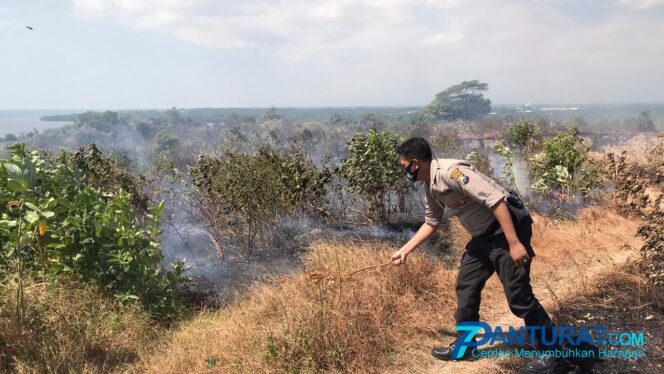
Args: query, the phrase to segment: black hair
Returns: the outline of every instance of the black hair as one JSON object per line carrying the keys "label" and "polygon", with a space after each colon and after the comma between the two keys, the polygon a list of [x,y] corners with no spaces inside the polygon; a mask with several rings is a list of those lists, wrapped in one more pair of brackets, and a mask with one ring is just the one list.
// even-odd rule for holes
{"label": "black hair", "polygon": [[410,160],[415,159],[422,161],[430,161],[432,158],[432,152],[429,144],[425,138],[419,137],[412,137],[401,144],[397,149],[397,153],[401,156],[405,158]]}

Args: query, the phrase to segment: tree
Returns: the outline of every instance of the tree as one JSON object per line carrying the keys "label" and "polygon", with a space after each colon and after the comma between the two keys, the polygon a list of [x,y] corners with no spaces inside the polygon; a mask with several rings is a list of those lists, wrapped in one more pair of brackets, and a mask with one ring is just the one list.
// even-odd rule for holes
{"label": "tree", "polygon": [[126,124],[126,121],[120,118],[117,112],[110,111],[100,112],[87,111],[78,115],[74,121],[74,124],[78,126],[87,126],[103,132],[110,132],[113,126]]}
{"label": "tree", "polygon": [[353,120],[352,116],[346,114],[334,113],[330,116],[329,122],[334,125],[351,123]]}
{"label": "tree", "polygon": [[347,187],[350,191],[358,193],[368,202],[369,213],[367,217],[374,221],[389,223],[390,213],[390,192],[400,193],[407,187],[396,149],[398,145],[398,136],[389,132],[379,132],[371,128],[368,133],[356,133],[347,146],[347,155],[342,158],[341,163],[337,168],[337,173],[347,181]]}
{"label": "tree", "polygon": [[136,130],[144,139],[148,140],[153,138],[158,130],[159,125],[153,120],[146,122],[140,122],[135,125]]}
{"label": "tree", "polygon": [[261,123],[274,120],[278,120],[282,118],[281,117],[278,113],[277,115],[277,110],[275,107],[271,107],[268,109],[259,117],[258,122]]}
{"label": "tree", "polygon": [[364,113],[359,118],[359,124],[363,127],[368,128],[372,128],[378,130],[382,129],[385,124],[383,120],[373,113]]}
{"label": "tree", "polygon": [[526,119],[521,119],[509,125],[505,134],[505,140],[508,145],[520,150],[526,147],[530,141],[535,131],[535,125],[530,121]]}
{"label": "tree", "polygon": [[488,83],[482,83],[477,80],[472,81],[464,81],[459,84],[452,86],[436,95],[435,99],[425,108],[427,114],[437,120],[450,121],[461,119],[473,120],[482,118],[491,111],[491,101],[483,96],[482,92],[488,91]]}
{"label": "tree", "polygon": [[223,250],[219,244],[223,239],[227,238],[238,244],[242,254],[248,256],[255,247],[261,244],[272,247],[274,235],[278,234],[280,218],[303,211],[325,214],[322,207],[325,203],[326,185],[330,179],[330,171],[325,167],[319,168],[299,149],[282,153],[269,146],[263,146],[254,154],[227,152],[220,158],[203,155],[199,155],[196,165],[188,168],[194,184],[194,197],[198,209],[197,213],[209,235],[219,255],[223,256]]}
{"label": "tree", "polygon": [[651,116],[649,111],[645,110],[640,113],[638,120],[638,125],[639,131],[646,132],[651,132],[656,130],[656,127],[654,122]]}
{"label": "tree", "polygon": [[168,122],[172,124],[176,124],[183,123],[184,121],[180,114],[180,113],[177,108],[173,107],[172,108],[165,111],[165,117]]}
{"label": "tree", "polygon": [[157,151],[159,152],[169,150],[174,148],[178,146],[180,142],[178,136],[171,134],[164,130],[160,130],[154,137],[154,141],[157,146]]}

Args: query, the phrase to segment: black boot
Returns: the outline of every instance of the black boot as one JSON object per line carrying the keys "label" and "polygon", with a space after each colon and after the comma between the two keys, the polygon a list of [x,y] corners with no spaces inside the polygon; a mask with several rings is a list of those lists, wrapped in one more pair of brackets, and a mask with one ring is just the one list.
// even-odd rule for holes
{"label": "black boot", "polygon": [[530,361],[526,366],[521,369],[520,373],[530,373],[555,374],[562,373],[566,374],[578,372],[578,368],[566,359],[562,358],[556,358],[552,355],[544,354]]}
{"label": "black boot", "polygon": [[[435,357],[441,360],[449,361],[450,360],[456,360],[473,359],[472,354],[472,350],[477,347],[467,347],[462,357],[453,359],[452,356],[452,352],[458,339],[449,344],[449,346],[437,347],[433,348],[431,353]],[[472,341],[476,341],[475,337]]]}
{"label": "black boot", "polygon": [[[549,346],[542,343],[543,336],[535,336],[536,342],[535,346],[526,343],[525,348],[537,350],[540,354],[525,365],[520,371],[520,373],[555,374],[563,373],[564,374],[577,373],[579,368],[564,358],[557,358],[552,354],[544,352],[548,350],[561,350],[564,348],[557,343]],[[545,332],[548,341],[552,341],[552,330],[555,326],[553,323],[549,323]]]}

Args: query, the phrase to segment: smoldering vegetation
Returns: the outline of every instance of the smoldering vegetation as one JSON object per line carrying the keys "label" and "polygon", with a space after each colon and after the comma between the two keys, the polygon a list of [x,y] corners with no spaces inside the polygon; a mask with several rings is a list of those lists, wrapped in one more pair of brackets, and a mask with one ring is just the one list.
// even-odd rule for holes
{"label": "smoldering vegetation", "polygon": [[[537,289],[549,290],[554,312],[572,284],[590,292],[590,277],[640,245],[638,264],[630,271],[647,291],[654,310],[661,307],[662,147],[661,118],[642,113],[629,132],[573,118],[491,116],[476,120],[436,121],[415,108],[383,109],[375,113],[351,112],[293,116],[294,110],[271,109],[253,113],[215,115],[179,110],[145,113],[90,112],[71,117],[72,126],[12,138],[0,169],[0,234],[5,251],[0,256],[0,325],[0,367],[7,370],[176,372],[183,370],[235,372],[260,371],[358,372],[375,370],[424,371],[429,353],[422,346],[449,338],[455,269],[468,235],[455,219],[446,219],[435,238],[403,268],[373,269],[412,236],[424,219],[421,186],[407,184],[394,149],[410,135],[428,138],[436,156],[466,159],[477,169],[520,193],[536,216],[534,244],[539,251]],[[484,308],[487,318],[497,318],[509,312]],[[500,294],[500,284],[488,284],[496,296]],[[94,304],[70,302],[84,296]],[[349,277],[349,273],[366,267],[370,269]],[[217,342],[202,346],[201,339]]]}
{"label": "smoldering vegetation", "polygon": [[[103,180],[104,169],[95,180],[101,185],[117,184],[132,193],[138,210],[144,212],[150,204],[165,200],[161,239],[165,264],[186,259],[197,300],[209,303],[228,300],[253,281],[267,275],[287,273],[301,268],[300,254],[312,240],[342,238],[363,241],[405,242],[421,224],[424,207],[419,187],[406,184],[393,149],[408,136],[424,136],[430,141],[436,157],[467,159],[481,172],[496,178],[522,195],[532,210],[559,219],[572,219],[579,208],[602,201],[609,182],[601,173],[603,159],[595,155],[639,137],[649,144],[657,143],[653,131],[663,123],[645,111],[636,119],[623,119],[634,130],[628,133],[613,121],[597,116],[595,124],[574,115],[555,120],[540,118],[513,119],[519,112],[477,120],[435,121],[414,108],[382,109],[373,114],[355,110],[337,112],[333,109],[309,112],[271,108],[263,111],[209,112],[173,110],[130,113],[88,112],[69,117],[73,125],[23,137],[29,148],[56,155],[62,148],[91,158],[97,152],[113,159],[116,165],[136,177],[136,181]],[[426,253],[444,260],[450,258],[450,233],[441,231],[427,246]]]}

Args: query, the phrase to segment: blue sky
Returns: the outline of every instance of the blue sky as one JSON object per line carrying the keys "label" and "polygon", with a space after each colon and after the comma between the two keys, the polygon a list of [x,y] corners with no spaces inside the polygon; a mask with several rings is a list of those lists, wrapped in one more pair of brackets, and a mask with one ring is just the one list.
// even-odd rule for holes
{"label": "blue sky", "polygon": [[438,0],[243,0],[78,0],[60,1],[0,0],[0,109],[93,109],[116,108],[313,106],[424,105],[446,86],[474,78],[489,83],[488,97],[496,103],[526,103],[664,102],[664,0],[534,0],[530,1]]}

